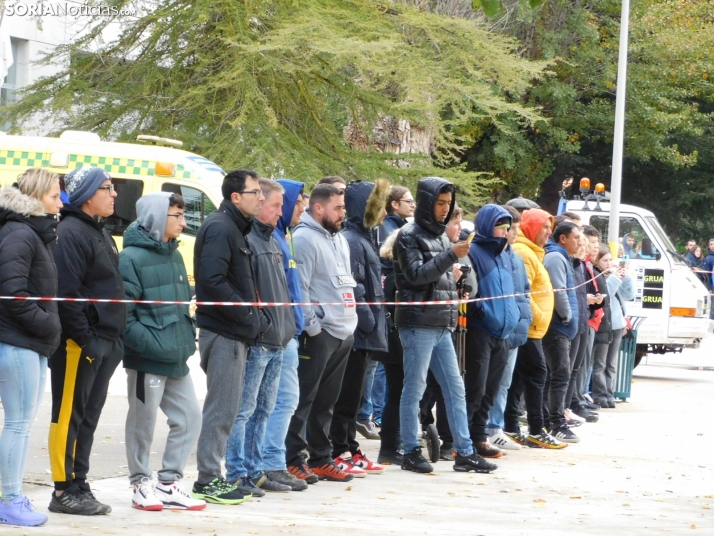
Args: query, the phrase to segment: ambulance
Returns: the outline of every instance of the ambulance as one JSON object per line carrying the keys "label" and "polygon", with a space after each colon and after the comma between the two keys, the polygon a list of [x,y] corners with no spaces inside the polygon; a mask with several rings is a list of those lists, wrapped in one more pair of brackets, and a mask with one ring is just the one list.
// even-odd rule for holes
{"label": "ambulance", "polygon": [[136,144],[101,141],[97,134],[83,131],[66,131],[57,138],[8,135],[0,132],[0,186],[11,185],[27,168],[36,167],[48,169],[64,177],[70,170],[82,166],[96,166],[105,169],[111,176],[117,194],[114,214],[107,219],[105,228],[111,232],[121,250],[123,234],[128,225],[136,220],[136,202],[144,194],[161,191],[181,194],[186,201],[185,214],[187,225],[180,239],[179,250],[183,256],[190,283],[194,285],[193,254],[195,238],[202,221],[221,204],[221,186],[225,172],[219,166],[203,157],[180,149],[182,141],[152,136],[138,136]]}
{"label": "ambulance", "polygon": [[[644,318],[638,329],[635,367],[646,353],[680,352],[685,348],[698,348],[701,341],[710,332],[710,319],[711,299],[707,289],[694,273],[684,258],[680,255],[653,213],[643,208],[625,204],[620,204],[619,236],[623,239],[619,260],[629,264],[629,271],[635,282],[636,294],[635,299],[627,303],[628,316]],[[606,243],[609,229],[610,206],[603,184],[596,185],[595,192],[591,192],[589,180],[583,179],[581,186],[582,195],[573,200],[565,200],[563,193],[558,213],[569,211],[581,216],[582,224],[594,226],[601,234],[601,242]]]}

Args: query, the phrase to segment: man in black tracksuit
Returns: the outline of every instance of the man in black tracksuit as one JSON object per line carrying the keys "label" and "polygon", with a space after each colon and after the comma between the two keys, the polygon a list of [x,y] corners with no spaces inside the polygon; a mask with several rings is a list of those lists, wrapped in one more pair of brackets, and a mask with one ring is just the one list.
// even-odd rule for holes
{"label": "man in black tracksuit", "polygon": [[339,397],[335,405],[330,431],[335,462],[345,473],[363,476],[364,472],[371,473],[382,473],[383,468],[367,459],[360,449],[356,437],[356,420],[362,398],[367,371],[373,351],[388,351],[385,309],[380,305],[366,305],[365,302],[372,303],[384,301],[384,293],[382,288],[380,259],[370,231],[383,220],[385,200],[389,185],[387,180],[379,180],[377,186],[369,182],[351,182],[345,190],[345,201],[348,217],[343,234],[349,246],[351,271],[356,283],[355,294],[358,322],[354,334],[354,340],[343,378]]}
{"label": "man in black tracksuit", "polygon": [[[90,455],[97,424],[106,399],[109,382],[124,354],[122,340],[126,324],[126,305],[118,303],[59,302],[58,308],[62,327],[60,347],[50,358],[52,397],[52,413],[48,445],[53,479],[55,488],[49,508],[53,512],[83,515],[108,514],[111,508],[98,502],[91,493],[87,480]],[[116,245],[110,234],[104,229],[104,219],[112,215],[116,195],[108,173],[97,167],[80,167],[67,174],[64,180],[70,203],[61,212],[63,218],[57,229],[58,238],[54,253],[58,274],[58,297],[124,299],[124,290]]]}

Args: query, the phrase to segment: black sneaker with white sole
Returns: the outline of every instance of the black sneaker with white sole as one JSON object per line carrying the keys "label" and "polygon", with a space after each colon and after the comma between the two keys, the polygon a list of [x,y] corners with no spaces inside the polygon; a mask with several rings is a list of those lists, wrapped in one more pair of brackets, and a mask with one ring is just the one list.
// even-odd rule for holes
{"label": "black sneaker with white sole", "polygon": [[454,470],[458,472],[469,472],[471,471],[479,473],[489,473],[496,470],[498,466],[495,464],[487,461],[481,456],[475,452],[468,456],[463,456],[457,453],[455,457]]}
{"label": "black sneaker with white sole", "polygon": [[93,496],[89,497],[86,493],[77,489],[70,489],[64,491],[62,495],[58,497],[53,490],[51,501],[48,508],[50,512],[77,515],[83,515],[87,516],[94,515],[105,515],[111,512],[111,507],[99,503]]}
{"label": "black sneaker with white sole", "polygon": [[597,413],[590,411],[583,407],[581,407],[573,410],[572,411],[574,414],[586,420],[587,423],[594,423],[599,421],[599,416]]}
{"label": "black sneaker with white sole", "polygon": [[558,428],[556,428],[550,431],[550,435],[556,439],[563,442],[570,443],[580,443],[580,438],[572,432],[568,426],[565,425]]}
{"label": "black sneaker with white sole", "polygon": [[419,473],[431,473],[433,469],[432,465],[423,457],[421,448],[416,448],[410,452],[404,453],[401,469]]}

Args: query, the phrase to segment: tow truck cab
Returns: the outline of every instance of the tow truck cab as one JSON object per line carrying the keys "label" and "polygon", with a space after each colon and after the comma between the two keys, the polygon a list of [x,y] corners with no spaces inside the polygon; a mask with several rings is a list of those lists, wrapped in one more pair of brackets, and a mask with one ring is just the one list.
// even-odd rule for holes
{"label": "tow truck cab", "polygon": [[[636,289],[636,299],[627,303],[628,316],[646,317],[638,329],[636,365],[646,353],[680,352],[684,348],[697,348],[709,331],[709,321],[711,301],[708,291],[676,249],[652,212],[639,207],[622,204],[620,208],[619,237],[622,237],[624,256],[628,257],[630,274],[634,278]],[[606,243],[608,235],[610,202],[597,202],[578,200],[562,202],[560,212],[569,211],[578,214],[582,219],[582,223],[595,227],[601,234],[601,243]]]}

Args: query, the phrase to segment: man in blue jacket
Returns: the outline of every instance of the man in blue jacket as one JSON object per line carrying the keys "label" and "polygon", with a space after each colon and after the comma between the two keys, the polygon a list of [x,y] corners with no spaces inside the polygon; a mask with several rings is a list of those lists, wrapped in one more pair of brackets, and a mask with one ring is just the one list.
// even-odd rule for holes
{"label": "man in blue jacket", "polygon": [[484,457],[497,458],[502,456],[501,450],[488,442],[487,424],[489,411],[498,392],[508,356],[509,348],[508,338],[520,319],[520,313],[514,295],[513,271],[510,258],[504,251],[508,244],[506,236],[513,220],[508,211],[495,204],[487,204],[479,212],[475,221],[477,234],[470,247],[469,256],[478,280],[477,298],[510,297],[473,302],[468,305],[468,328],[466,344],[465,379],[467,412],[471,437],[477,452]]}
{"label": "man in blue jacket", "polygon": [[[283,350],[283,359],[277,394],[276,405],[267,421],[262,453],[262,468],[271,480],[291,486],[292,491],[303,491],[309,486],[306,482],[295,477],[287,471],[285,441],[290,420],[298,404],[299,399],[298,362],[298,343],[297,338],[304,328],[304,316],[302,307],[293,305],[292,310],[295,319],[296,335]],[[272,235],[281,247],[283,265],[291,301],[296,304],[302,302],[302,290],[293,248],[291,228],[299,223],[301,216],[305,210],[303,195],[304,191],[304,183],[286,179],[279,179],[276,181],[284,187],[282,214]]]}
{"label": "man in blue jacket", "polygon": [[543,347],[548,370],[548,375],[544,397],[544,417],[552,436],[559,440],[570,443],[579,442],[579,438],[569,429],[565,417],[565,399],[570,377],[570,347],[572,339],[577,335],[579,327],[579,312],[571,257],[577,253],[580,246],[581,229],[571,221],[564,221],[557,226],[550,240],[545,246],[544,265],[550,277],[554,291],[555,309],[549,329],[543,339]]}
{"label": "man in blue jacket", "polygon": [[517,325],[508,337],[509,349],[506,365],[501,380],[499,390],[489,414],[487,429],[489,436],[488,441],[499,449],[518,450],[522,447],[505,435],[503,431],[504,424],[504,414],[508,392],[511,383],[519,347],[526,343],[530,326],[533,320],[529,294],[530,287],[524,263],[520,256],[516,254],[511,246],[516,240],[520,229],[521,215],[516,209],[508,205],[501,205],[512,216],[512,224],[506,236],[508,243],[504,252],[509,258],[511,263],[516,301],[520,315]]}

